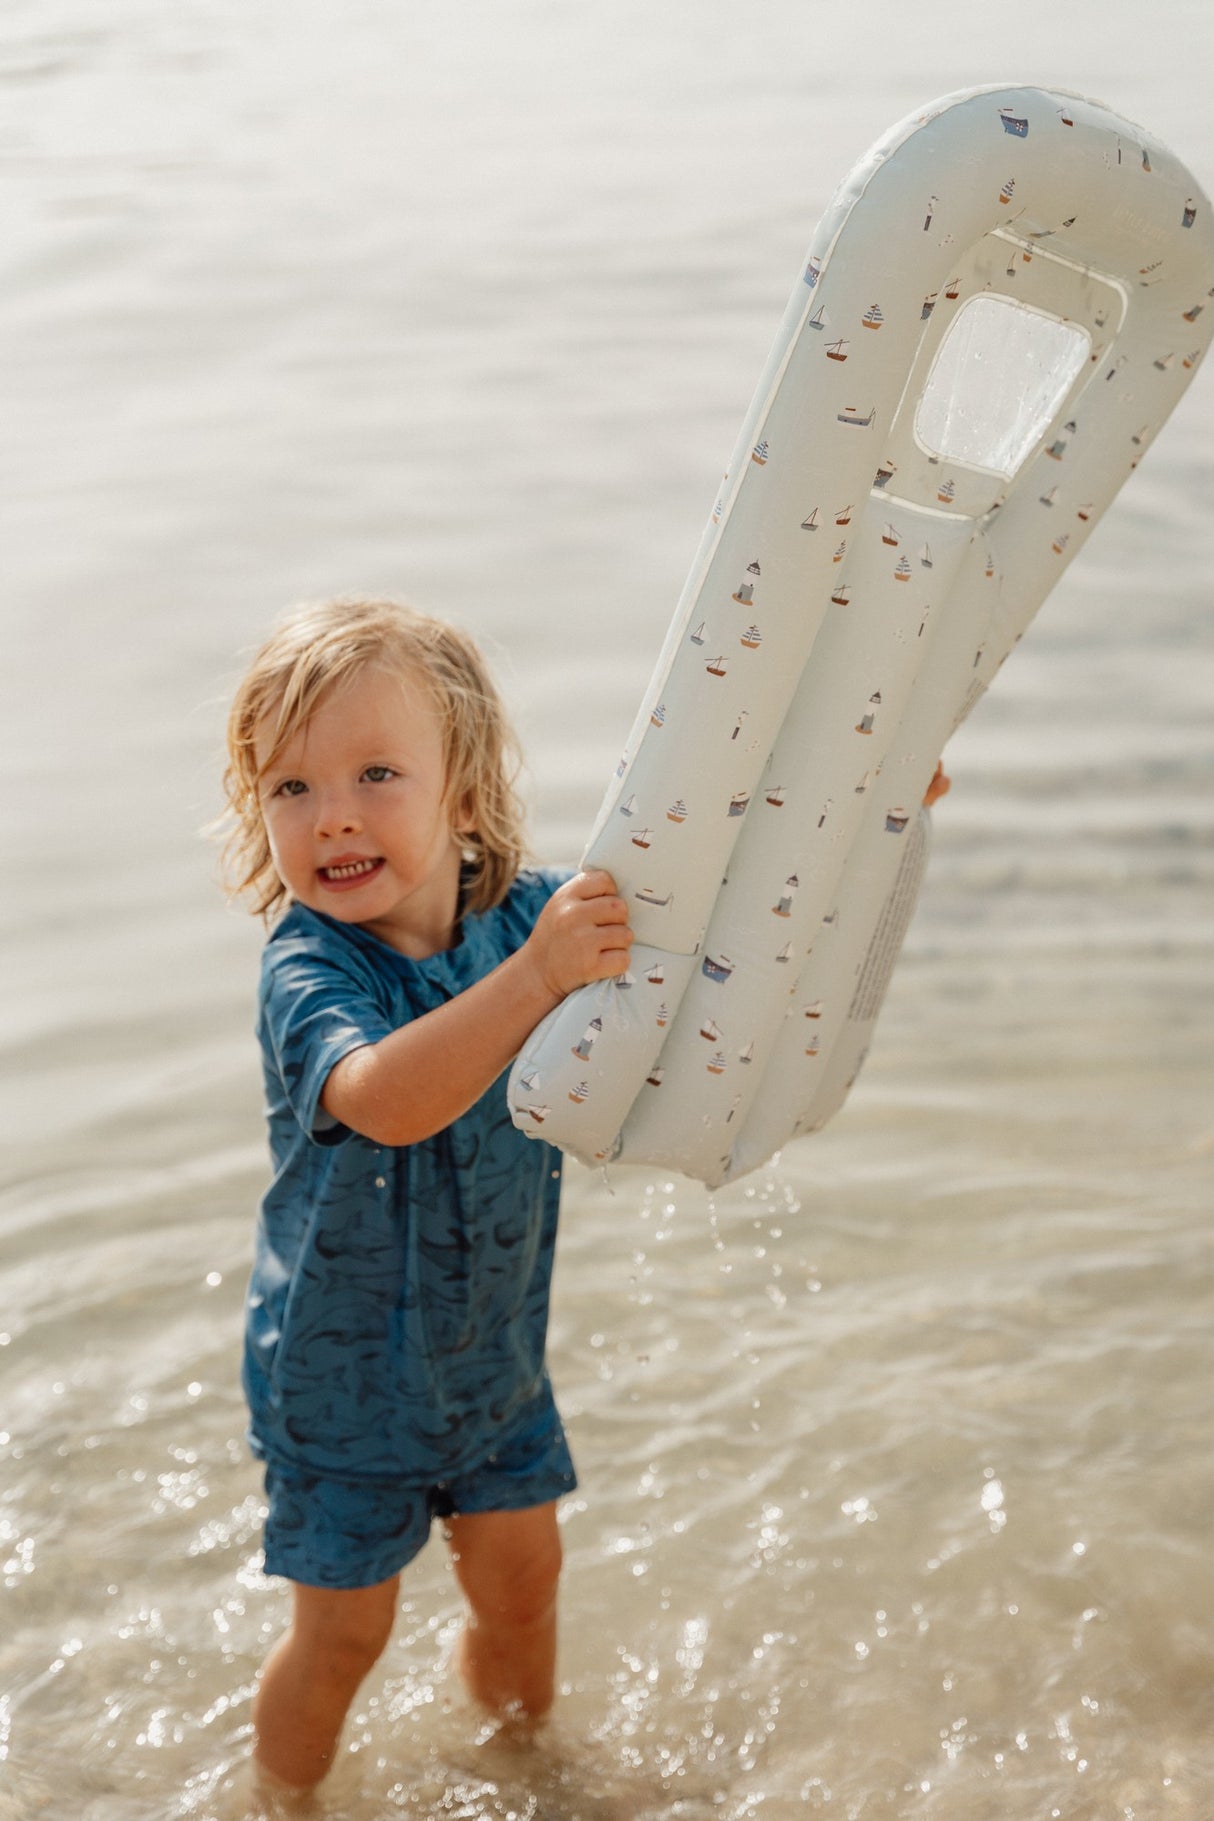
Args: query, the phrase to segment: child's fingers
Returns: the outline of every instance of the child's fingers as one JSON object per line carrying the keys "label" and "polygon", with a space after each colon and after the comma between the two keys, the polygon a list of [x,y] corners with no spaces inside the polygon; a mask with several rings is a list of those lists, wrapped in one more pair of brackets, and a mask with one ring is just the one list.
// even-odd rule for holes
{"label": "child's fingers", "polygon": [[576,876],[571,885],[576,888],[579,896],[588,899],[606,898],[617,896],[617,887],[611,874],[602,869],[592,869]]}
{"label": "child's fingers", "polygon": [[937,765],[935,772],[926,792],[923,801],[925,807],[930,808],[951,789],[951,780],[944,771],[943,762],[939,761]]}

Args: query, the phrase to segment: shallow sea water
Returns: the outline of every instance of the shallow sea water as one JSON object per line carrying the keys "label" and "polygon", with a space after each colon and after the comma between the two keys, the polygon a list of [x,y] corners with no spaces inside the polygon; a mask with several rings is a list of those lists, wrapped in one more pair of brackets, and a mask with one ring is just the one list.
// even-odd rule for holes
{"label": "shallow sea water", "polygon": [[[8,516],[0,733],[5,839],[4,1164],[0,1217],[0,1821],[173,1821],[242,1815],[252,1680],[286,1613],[283,1589],[259,1575],[260,1484],[244,1449],[236,1357],[253,1211],[266,1171],[250,1023],[258,931],[221,903],[198,827],[215,810],[224,701],[247,650],[286,601],[338,589],[391,588],[462,620],[491,647],[532,761],[537,849],[573,860],[630,720],[804,244],[835,182],[878,131],[934,94],[1011,75],[1095,94],[1163,134],[1214,188],[1210,16],[1164,0],[1141,43],[1089,1],[960,15],[939,3],[837,15],[784,0],[653,7],[460,0],[435,15],[374,0],[181,4],[15,0],[0,23],[0,175],[7,220],[0,307]],[[459,1607],[437,1542],[407,1579],[398,1633],[359,1701],[326,1802],[333,1821],[826,1818],[859,1821],[1207,1821],[1214,1778],[1212,1279],[1207,1223],[1214,1192],[1210,586],[1214,421],[1201,379],[951,751],[930,877],[864,1078],[832,1127],[718,1196],[648,1171],[568,1172],[551,1365],[583,1479],[567,1508],[560,1707],[538,1752],[519,1755],[468,1712],[445,1666]]]}

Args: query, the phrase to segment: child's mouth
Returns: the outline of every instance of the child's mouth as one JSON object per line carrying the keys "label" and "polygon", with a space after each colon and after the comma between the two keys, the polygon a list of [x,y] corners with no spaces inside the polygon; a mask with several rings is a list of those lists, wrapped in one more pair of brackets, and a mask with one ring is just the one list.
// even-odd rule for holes
{"label": "child's mouth", "polygon": [[359,886],[379,871],[385,862],[380,858],[365,858],[356,860],[345,861],[318,868],[317,877],[323,886],[332,890],[343,890]]}

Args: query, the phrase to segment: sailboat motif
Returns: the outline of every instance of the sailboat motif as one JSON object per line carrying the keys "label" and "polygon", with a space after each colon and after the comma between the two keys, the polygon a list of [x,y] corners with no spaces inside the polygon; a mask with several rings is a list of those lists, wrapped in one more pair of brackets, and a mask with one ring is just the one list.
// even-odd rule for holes
{"label": "sailboat motif", "polygon": [[664,727],[666,719],[666,708],[664,703],[659,703],[651,712],[650,720],[652,725],[658,728]]}
{"label": "sailboat motif", "polygon": [[956,490],[956,483],[950,478],[942,482],[937,491],[938,502],[945,505],[951,504],[955,498]]}
{"label": "sailboat motif", "polygon": [[670,805],[666,811],[667,819],[673,823],[680,824],[687,819],[688,808],[684,800],[680,798]]}
{"label": "sailboat motif", "polygon": [[801,521],[801,529],[809,531],[815,531],[818,527],[817,522],[819,511],[819,506],[814,506],[806,518]]}
{"label": "sailboat motif", "polygon": [[625,816],[630,816],[634,814],[637,801],[635,794],[631,794],[628,798],[620,807],[619,813]]}
{"label": "sailboat motif", "polygon": [[765,466],[770,456],[770,447],[767,440],[763,439],[758,442],[752,450],[751,459],[756,465]]}
{"label": "sailboat motif", "polygon": [[718,678],[724,677],[727,673],[724,657],[721,655],[709,661],[706,666],[707,673]]}
{"label": "sailboat motif", "polygon": [[783,964],[791,962],[794,956],[794,951],[793,946],[790,942],[785,944],[777,953],[775,957],[776,961]]}
{"label": "sailboat motif", "polygon": [[755,1044],[752,1039],[738,1053],[738,1061],[743,1064],[749,1064],[753,1062],[755,1051]]}
{"label": "sailboat motif", "polygon": [[903,555],[895,566],[894,575],[895,580],[901,582],[909,581],[911,574],[911,563],[908,556]]}
{"label": "sailboat motif", "polygon": [[638,831],[631,836],[631,842],[640,849],[646,850],[650,847],[652,831],[647,827]]}
{"label": "sailboat motif", "polygon": [[839,527],[845,527],[850,524],[852,511],[853,507],[849,504],[844,508],[839,510],[835,516],[835,524]]}
{"label": "sailboat motif", "polygon": [[588,1081],[581,1081],[569,1089],[568,1096],[569,1100],[575,1104],[579,1104],[585,1101],[589,1094],[590,1088]]}
{"label": "sailboat motif", "polygon": [[879,330],[883,325],[885,318],[879,303],[873,303],[862,317],[862,326],[872,330]]}
{"label": "sailboat motif", "polygon": [[716,1043],[721,1040],[722,1033],[712,1018],[708,1016],[699,1027],[699,1033],[707,1042]]}
{"label": "sailboat motif", "polygon": [[882,543],[890,547],[896,547],[900,544],[900,539],[895,527],[891,524],[887,523],[882,534]]}
{"label": "sailboat motif", "polygon": [[925,543],[920,552],[920,563],[923,568],[930,569],[933,567],[933,560],[929,544]]}
{"label": "sailboat motif", "polygon": [[846,340],[842,338],[827,346],[827,357],[837,362],[845,362],[848,358],[847,351],[849,344]]}
{"label": "sailboat motif", "polygon": [[1063,554],[1069,541],[1069,534],[1062,534],[1053,541],[1052,548],[1055,553],[1059,555]]}
{"label": "sailboat motif", "polygon": [[726,1059],[723,1053],[717,1050],[709,1060],[706,1066],[708,1072],[718,1076],[723,1073],[727,1065]]}
{"label": "sailboat motif", "polygon": [[751,624],[741,636],[740,643],[747,649],[757,649],[762,641],[762,633],[757,626]]}
{"label": "sailboat motif", "polygon": [[832,593],[831,600],[833,604],[844,606],[850,603],[850,584],[842,583]]}
{"label": "sailboat motif", "polygon": [[1161,357],[1157,357],[1154,361],[1155,368],[1161,371],[1168,371],[1174,363],[1175,359],[1175,354],[1170,352],[1166,355]]}
{"label": "sailboat motif", "polygon": [[1039,502],[1048,508],[1052,508],[1056,502],[1059,490],[1058,486],[1054,486],[1039,497]]}
{"label": "sailboat motif", "polygon": [[690,642],[700,647],[704,642],[706,627],[706,621],[701,621],[697,627],[693,630],[690,636]]}
{"label": "sailboat motif", "polygon": [[654,985],[664,984],[665,978],[665,972],[664,965],[660,962],[655,962],[646,973],[646,979],[649,984]]}
{"label": "sailboat motif", "polygon": [[847,543],[845,538],[838,545],[833,555],[832,561],[837,564],[841,562],[846,554]]}
{"label": "sailboat motif", "polygon": [[1009,178],[1003,185],[999,194],[999,202],[1005,206],[1010,204],[1016,187],[1014,178]]}
{"label": "sailboat motif", "polygon": [[765,794],[765,799],[768,805],[777,808],[783,807],[786,795],[786,787],[781,786],[770,788]]}
{"label": "sailboat motif", "polygon": [[818,310],[808,319],[808,327],[815,330],[824,330],[828,324],[829,320],[824,306],[819,306]]}

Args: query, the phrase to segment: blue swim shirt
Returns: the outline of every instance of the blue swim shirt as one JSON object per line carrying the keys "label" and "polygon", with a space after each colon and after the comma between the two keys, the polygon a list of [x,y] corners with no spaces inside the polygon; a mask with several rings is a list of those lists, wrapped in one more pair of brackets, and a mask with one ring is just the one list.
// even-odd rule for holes
{"label": "blue swim shirt", "polygon": [[364,931],[295,905],[275,928],[264,950],[258,1030],[263,1055],[273,1179],[261,1206],[247,1312],[244,1377],[255,1454],[325,1475],[431,1483],[483,1463],[501,1432],[551,1401],[544,1356],[560,1185],[560,1153],[517,1132],[507,1112],[504,1074],[466,1114],[430,1138],[403,1148],[378,1145],[333,1120],[318,1104],[325,1080],[338,1060],[463,992],[523,945],[563,873],[524,871],[499,907],[464,919],[456,947],[416,962]]}

